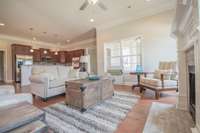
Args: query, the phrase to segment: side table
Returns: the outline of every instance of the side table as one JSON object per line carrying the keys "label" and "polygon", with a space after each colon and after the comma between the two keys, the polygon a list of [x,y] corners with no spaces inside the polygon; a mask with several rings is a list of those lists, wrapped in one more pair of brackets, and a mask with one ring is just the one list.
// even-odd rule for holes
{"label": "side table", "polygon": [[128,74],[133,75],[137,75],[137,84],[136,84],[132,86],[132,90],[134,90],[135,87],[139,87],[140,89],[140,93],[142,93],[142,89],[140,87],[140,81],[141,75],[144,75],[144,77],[147,77],[147,74],[150,72],[138,72],[140,73],[136,72],[131,72]]}

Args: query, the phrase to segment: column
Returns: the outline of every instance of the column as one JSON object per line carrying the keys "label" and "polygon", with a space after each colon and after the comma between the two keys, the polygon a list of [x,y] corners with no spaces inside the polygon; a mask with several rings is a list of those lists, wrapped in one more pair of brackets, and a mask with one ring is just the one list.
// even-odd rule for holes
{"label": "column", "polygon": [[195,46],[195,68],[196,70],[195,69],[196,73],[196,127],[200,132],[200,36],[199,34],[199,39]]}
{"label": "column", "polygon": [[186,56],[185,52],[182,50],[184,46],[184,37],[179,35],[178,38],[177,42],[178,48],[178,60],[179,76],[179,92],[178,103],[177,105],[178,109],[184,110],[188,110],[188,97],[187,80],[187,71]]}

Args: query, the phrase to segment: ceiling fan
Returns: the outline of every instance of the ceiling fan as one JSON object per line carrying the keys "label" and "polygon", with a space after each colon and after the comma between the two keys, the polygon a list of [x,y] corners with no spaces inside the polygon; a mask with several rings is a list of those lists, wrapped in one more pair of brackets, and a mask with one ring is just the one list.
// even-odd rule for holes
{"label": "ceiling fan", "polygon": [[85,10],[89,5],[96,5],[96,4],[103,10],[107,10],[107,7],[99,0],[85,0],[85,1],[80,8],[81,11]]}

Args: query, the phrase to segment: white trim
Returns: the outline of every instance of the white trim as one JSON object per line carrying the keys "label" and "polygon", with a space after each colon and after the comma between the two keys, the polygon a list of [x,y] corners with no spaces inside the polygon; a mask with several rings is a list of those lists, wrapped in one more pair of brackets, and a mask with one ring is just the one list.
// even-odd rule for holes
{"label": "white trim", "polygon": [[186,5],[188,0],[182,0],[183,5]]}
{"label": "white trim", "polygon": [[77,42],[74,43],[70,43],[63,46],[62,48],[67,48],[73,46],[73,47],[76,46],[82,45],[90,43],[96,43],[96,38],[92,38],[90,39],[89,39]]}
{"label": "white trim", "polygon": [[200,129],[196,126],[197,127],[191,128],[192,133],[200,133]]}
{"label": "white trim", "polygon": [[8,66],[7,61],[7,49],[0,49],[0,51],[3,51],[4,53],[4,81],[6,82],[8,79],[7,66]]}
{"label": "white trim", "polygon": [[17,41],[26,43],[26,45],[31,45],[30,41],[31,43],[31,41],[36,45],[47,47],[56,47],[56,45],[54,44],[41,41],[33,41],[30,39],[23,38],[19,37],[6,35],[2,34],[0,34],[0,39],[13,41]]}
{"label": "white trim", "polygon": [[182,21],[181,21],[179,29],[181,32],[184,31],[186,25],[192,15],[193,8],[194,7],[190,6]]}
{"label": "white trim", "polygon": [[13,83],[15,81],[13,80],[6,80],[5,83]]}
{"label": "white trim", "polygon": [[199,32],[200,30],[200,26],[199,24],[197,28],[198,30]]}
{"label": "white trim", "polygon": [[198,40],[198,37],[196,36],[192,38],[187,44],[187,45],[184,46],[182,50],[182,51],[186,51],[194,46],[196,41]]}

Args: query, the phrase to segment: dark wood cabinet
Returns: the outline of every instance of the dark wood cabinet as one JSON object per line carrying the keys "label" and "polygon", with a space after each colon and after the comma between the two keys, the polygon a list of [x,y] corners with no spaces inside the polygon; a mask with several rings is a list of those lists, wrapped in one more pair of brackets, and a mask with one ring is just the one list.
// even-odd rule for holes
{"label": "dark wood cabinet", "polygon": [[33,62],[41,62],[41,58],[40,51],[39,49],[34,49],[34,52],[32,53],[33,55]]}
{"label": "dark wood cabinet", "polygon": [[48,49],[41,48],[39,49],[40,51],[40,55],[42,59],[50,56],[50,50]]}
{"label": "dark wood cabinet", "polygon": [[51,59],[53,63],[58,63],[59,61],[59,55],[57,54],[56,56],[55,51],[51,51],[53,52],[50,52]]}
{"label": "dark wood cabinet", "polygon": [[[26,55],[33,56],[33,62],[37,63],[41,62],[56,63],[61,63],[63,64],[68,63],[68,64],[72,63],[72,58],[76,57],[80,57],[84,55],[84,49],[69,51],[59,51],[57,55],[55,55],[55,52],[51,51],[48,49],[41,48],[39,49],[34,49],[33,53],[32,51],[31,53],[30,51],[32,47],[27,45],[16,44],[12,44],[11,46],[12,54],[12,58],[13,80],[17,81],[16,80],[16,55]],[[45,52],[46,50],[46,54]]]}
{"label": "dark wood cabinet", "polygon": [[12,79],[15,81],[17,81],[16,66],[16,55],[27,55],[32,56],[32,53],[30,52],[31,48],[31,46],[29,46],[18,44],[13,44],[11,45],[12,57]]}
{"label": "dark wood cabinet", "polygon": [[59,58],[59,63],[66,63],[66,51],[60,51],[58,52]]}
{"label": "dark wood cabinet", "polygon": [[72,58],[76,57],[80,57],[84,55],[84,49],[79,49],[81,50],[68,51],[66,56],[67,58],[67,63],[72,63]]}

